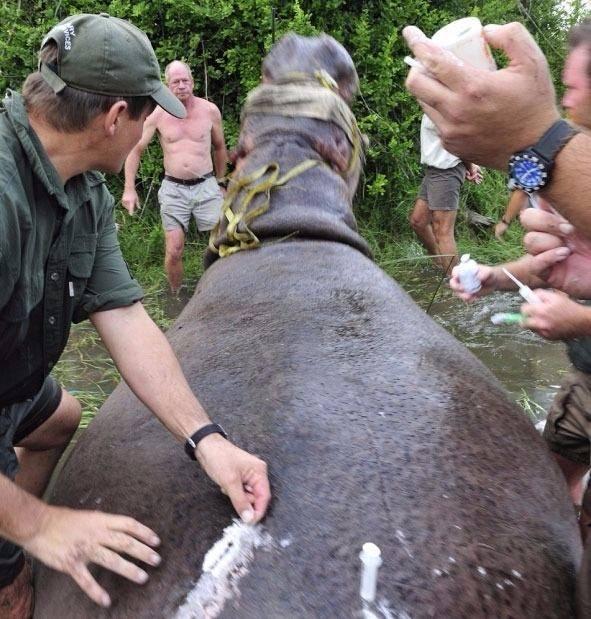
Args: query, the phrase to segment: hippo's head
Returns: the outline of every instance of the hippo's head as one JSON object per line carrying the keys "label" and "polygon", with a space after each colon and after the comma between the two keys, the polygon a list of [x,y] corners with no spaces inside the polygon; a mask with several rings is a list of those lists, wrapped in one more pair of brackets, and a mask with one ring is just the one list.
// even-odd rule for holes
{"label": "hippo's head", "polygon": [[327,34],[310,38],[288,33],[272,48],[262,64],[262,84],[249,94],[243,110],[241,131],[234,157],[236,168],[230,183],[220,222],[212,233],[205,261],[207,266],[216,259],[243,249],[253,249],[268,241],[309,238],[344,242],[368,254],[368,247],[358,234],[352,210],[352,202],[361,171],[365,140],[348,105],[358,88],[358,77],[352,59],[342,45]]}
{"label": "hippo's head", "polygon": [[357,72],[350,56],[344,47],[333,38],[325,34],[317,37],[305,37],[290,33],[282,38],[270,51],[262,63],[262,74],[264,83],[280,83],[288,79],[291,75],[306,74],[313,78],[316,71],[324,71],[334,79],[338,86],[338,91],[342,98],[349,103],[358,91],[359,83]]}

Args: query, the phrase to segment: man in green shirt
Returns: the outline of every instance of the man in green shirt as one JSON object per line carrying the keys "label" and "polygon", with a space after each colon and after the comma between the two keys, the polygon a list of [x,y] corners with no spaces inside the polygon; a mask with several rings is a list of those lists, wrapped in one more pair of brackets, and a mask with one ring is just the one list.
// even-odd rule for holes
{"label": "man in green shirt", "polygon": [[113,216],[114,201],[97,170],[118,173],[131,149],[141,137],[143,123],[156,104],[177,117],[185,115],[184,107],[161,82],[157,60],[146,35],[126,21],[104,15],[76,15],[55,26],[42,42],[39,70],[27,77],[21,95],[10,91],[0,111],[0,537],[0,612],[3,617],[25,617],[31,614],[31,578],[21,548],[51,567],[69,574],[94,601],[107,607],[111,600],[86,567],[91,561],[141,584],[148,579],[147,572],[119,555],[123,553],[153,566],[159,563],[157,534],[129,517],[51,507],[40,500],[55,464],[79,423],[80,405],[49,376],[67,341],[71,322],[90,318],[131,389],[180,442],[189,438],[189,454],[197,458],[208,475],[226,492],[243,520],[254,523],[264,515],[270,496],[265,463],[233,445],[211,421],[189,387],[168,342],[143,309],[141,288],[129,273],[120,251]]}

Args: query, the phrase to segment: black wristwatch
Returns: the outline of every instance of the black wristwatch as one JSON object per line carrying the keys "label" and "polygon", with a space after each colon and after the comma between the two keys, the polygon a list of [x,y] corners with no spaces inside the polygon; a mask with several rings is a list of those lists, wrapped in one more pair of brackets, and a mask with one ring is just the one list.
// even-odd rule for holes
{"label": "black wristwatch", "polygon": [[196,460],[195,450],[199,442],[208,435],[215,433],[219,433],[226,439],[229,437],[221,425],[213,423],[203,427],[186,439],[184,449],[189,458],[194,461]]}
{"label": "black wristwatch", "polygon": [[558,120],[545,132],[537,143],[530,147],[511,156],[508,167],[509,176],[514,188],[520,189],[529,194],[538,191],[549,183],[554,162],[558,152],[580,131],[564,120]]}

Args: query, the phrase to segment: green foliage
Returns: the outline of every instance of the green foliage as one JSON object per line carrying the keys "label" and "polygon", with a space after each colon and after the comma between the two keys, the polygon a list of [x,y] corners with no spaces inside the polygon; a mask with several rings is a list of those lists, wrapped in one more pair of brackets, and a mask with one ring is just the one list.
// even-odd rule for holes
{"label": "green foliage", "polygon": [[[401,37],[402,26],[415,23],[429,35],[450,20],[467,15],[476,15],[485,23],[503,23],[517,19],[525,23],[546,53],[559,91],[567,30],[583,14],[583,1],[575,2],[570,13],[565,13],[565,5],[557,0],[421,0],[403,3],[398,0],[347,2],[343,0],[191,0],[4,0],[0,5],[4,35],[0,40],[0,89],[19,88],[26,74],[36,68],[36,51],[43,35],[56,21],[76,12],[105,12],[129,19],[149,34],[162,67],[175,58],[184,59],[193,69],[196,92],[215,102],[222,111],[228,146],[235,146],[239,128],[240,108],[249,90],[259,82],[261,60],[274,41],[289,30],[308,35],[326,31],[348,48],[359,71],[361,92],[354,105],[360,128],[369,136],[370,146],[356,207],[363,229],[386,232],[388,239],[412,238],[407,221],[420,179],[418,140],[421,110],[403,85],[408,69],[402,60],[408,51]],[[146,272],[148,262],[160,269],[162,240],[158,231],[158,217],[140,217],[134,224],[122,219],[131,235],[142,235],[142,243],[122,241],[130,264]],[[489,173],[481,187],[467,187],[463,194],[463,206],[496,219],[507,198],[502,175]],[[146,214],[155,203],[162,170],[162,154],[156,139],[143,156],[138,177],[140,194],[147,203]],[[461,242],[472,246],[483,238],[460,220],[458,226]],[[122,192],[122,177],[112,177],[108,182],[117,198]]]}

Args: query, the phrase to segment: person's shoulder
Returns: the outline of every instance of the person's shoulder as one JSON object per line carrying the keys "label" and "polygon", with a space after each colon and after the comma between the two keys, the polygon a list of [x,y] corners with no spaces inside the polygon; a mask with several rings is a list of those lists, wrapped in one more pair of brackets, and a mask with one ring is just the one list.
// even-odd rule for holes
{"label": "person's shoulder", "polygon": [[113,198],[107,186],[105,176],[100,172],[95,170],[91,170],[84,173],[83,176],[87,186],[91,202],[96,206],[103,204],[111,205]]}
{"label": "person's shoulder", "polygon": [[219,108],[212,102],[206,99],[194,96],[196,105],[201,109],[199,110],[204,110],[215,116],[220,115]]}
{"label": "person's shoulder", "polygon": [[88,183],[89,187],[96,187],[102,185],[106,183],[106,179],[104,175],[100,172],[95,170],[92,170],[85,172],[85,177]]}
{"label": "person's shoulder", "polygon": [[170,115],[163,109],[159,106],[156,106],[152,113],[148,116],[144,122],[144,129],[151,126],[157,130],[164,120]]}
{"label": "person's shoulder", "polygon": [[2,121],[0,116],[0,186],[5,190],[13,185],[15,178],[26,174],[31,168],[22,146],[14,133],[9,131],[3,131],[1,127]]}

